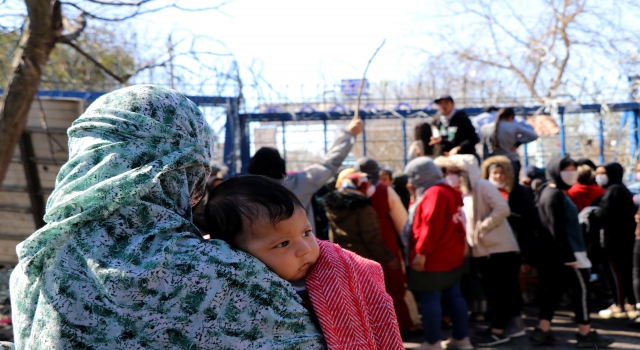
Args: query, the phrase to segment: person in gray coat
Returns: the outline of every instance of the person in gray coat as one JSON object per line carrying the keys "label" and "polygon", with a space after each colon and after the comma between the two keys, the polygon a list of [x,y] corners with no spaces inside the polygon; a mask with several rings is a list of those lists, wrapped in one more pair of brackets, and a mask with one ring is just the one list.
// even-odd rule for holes
{"label": "person in gray coat", "polygon": [[503,108],[498,111],[495,122],[484,125],[481,129],[481,139],[483,146],[483,157],[486,159],[491,156],[495,156],[499,155],[506,156],[511,161],[514,172],[515,183],[519,183],[519,176],[521,168],[520,157],[516,149],[521,145],[534,141],[539,137],[532,127],[524,122],[522,123],[515,120],[515,112],[513,108]]}
{"label": "person in gray coat", "polygon": [[356,136],[362,132],[363,126],[362,120],[352,120],[345,130],[338,131],[335,139],[321,162],[313,164],[300,172],[287,175],[285,162],[280,155],[277,149],[268,147],[263,147],[258,150],[251,159],[249,165],[249,173],[255,175],[261,175],[284,181],[284,186],[295,194],[304,206],[313,229],[316,233],[314,212],[311,201],[314,193],[324,186],[329,179],[334,176],[354,145]]}

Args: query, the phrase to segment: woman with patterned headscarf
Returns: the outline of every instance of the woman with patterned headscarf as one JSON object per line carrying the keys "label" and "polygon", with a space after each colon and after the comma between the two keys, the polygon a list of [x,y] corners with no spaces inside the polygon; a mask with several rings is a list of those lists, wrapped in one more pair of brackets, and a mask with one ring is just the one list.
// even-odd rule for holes
{"label": "woman with patterned headscarf", "polygon": [[48,200],[45,218],[47,224],[18,246],[19,263],[12,274],[10,286],[16,349],[91,349],[188,349],[219,348],[324,349],[324,341],[292,287],[252,256],[236,250],[219,240],[203,240],[192,220],[192,206],[202,197],[212,151],[212,134],[199,109],[182,94],[160,87],[144,85],[130,87],[107,94],[96,101],[68,129],[70,158],[58,175],[55,189]]}

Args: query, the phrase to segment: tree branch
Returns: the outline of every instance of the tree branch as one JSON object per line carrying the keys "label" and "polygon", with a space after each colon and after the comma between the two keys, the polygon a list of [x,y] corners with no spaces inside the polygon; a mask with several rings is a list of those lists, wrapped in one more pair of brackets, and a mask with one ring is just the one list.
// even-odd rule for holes
{"label": "tree branch", "polygon": [[143,0],[136,2],[130,2],[114,1],[92,0],[85,0],[85,1],[93,3],[102,5],[117,6],[129,6],[138,7],[144,4],[150,2],[155,0]]}
{"label": "tree branch", "polygon": [[[143,5],[154,0],[148,0],[142,1],[142,0],[137,3],[128,3],[128,5],[122,4],[118,6],[131,6],[136,8],[133,13],[120,17],[114,17],[112,18],[100,16],[85,9],[74,3],[68,2],[61,2],[62,5],[67,5],[75,8],[81,12],[84,15],[98,20],[112,22],[120,22],[128,20],[138,16],[157,12],[171,8],[179,9],[180,11],[193,12],[213,10],[217,10],[233,1],[231,0],[226,1],[215,6],[190,9],[178,6],[177,1],[171,4],[158,7],[146,10],[141,9]],[[107,5],[117,6],[117,2],[111,2],[108,4],[104,3]],[[102,0],[87,0],[96,3],[101,3]]]}
{"label": "tree branch", "polygon": [[79,53],[88,59],[92,62],[108,75],[115,79],[117,81],[123,84],[127,81],[130,76],[121,77],[106,67],[99,61],[91,55],[82,49],[77,45],[71,41],[67,40],[60,36],[60,42],[68,45],[75,49]]}
{"label": "tree branch", "polygon": [[77,24],[70,33],[61,35],[59,39],[58,40],[62,42],[64,39],[64,41],[68,41],[70,42],[76,40],[82,33],[86,27],[87,23],[86,18],[82,15],[80,16],[79,16],[77,20],[76,19]]}

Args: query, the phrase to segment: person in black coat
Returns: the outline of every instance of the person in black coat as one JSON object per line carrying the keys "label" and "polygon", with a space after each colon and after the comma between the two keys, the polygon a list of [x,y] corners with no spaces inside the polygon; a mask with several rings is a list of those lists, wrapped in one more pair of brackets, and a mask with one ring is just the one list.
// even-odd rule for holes
{"label": "person in black coat", "polygon": [[540,254],[539,269],[540,309],[538,326],[530,336],[530,340],[536,345],[552,345],[556,340],[550,328],[552,319],[562,297],[569,288],[572,292],[572,306],[579,331],[576,335],[578,348],[607,348],[614,340],[601,337],[590,325],[589,296],[589,270],[591,264],[586,255],[586,246],[578,218],[578,210],[567,194],[568,189],[577,182],[576,162],[568,157],[554,157],[548,164],[546,170],[547,183],[543,185],[538,194],[537,207],[541,223],[541,230],[539,236]]}
{"label": "person in black coat", "polygon": [[440,98],[434,101],[437,105],[441,115],[433,121],[433,125],[440,131],[440,137],[432,137],[429,145],[442,144],[442,151],[444,155],[467,154],[475,155],[479,159],[474,146],[479,142],[479,138],[471,121],[465,112],[460,110],[456,110],[453,98],[447,95]]}
{"label": "person in black coat", "polygon": [[632,281],[632,266],[633,248],[635,241],[635,217],[636,210],[632,194],[622,182],[625,169],[618,163],[613,162],[596,168],[596,182],[606,190],[599,202],[599,216],[603,225],[604,233],[604,257],[608,264],[605,268],[605,275],[614,294],[615,304],[608,308],[599,312],[599,316],[603,318],[625,318],[633,315],[635,300]]}

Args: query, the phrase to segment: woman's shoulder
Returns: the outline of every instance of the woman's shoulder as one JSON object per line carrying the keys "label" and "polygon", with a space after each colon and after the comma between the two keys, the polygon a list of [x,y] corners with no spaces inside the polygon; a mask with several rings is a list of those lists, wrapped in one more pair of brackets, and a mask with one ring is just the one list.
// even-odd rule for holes
{"label": "woman's shoulder", "polygon": [[462,193],[458,190],[444,183],[440,183],[431,187],[425,191],[423,199],[421,203],[422,206],[427,205],[433,202],[437,203],[437,205],[445,205],[450,202],[453,205],[462,205]]}
{"label": "woman's shoulder", "polygon": [[499,190],[489,181],[485,179],[480,179],[476,182],[474,191],[485,193],[488,192],[494,192],[499,193]]}
{"label": "woman's shoulder", "polygon": [[369,198],[365,196],[355,193],[334,191],[329,193],[323,197],[323,203],[326,209],[333,211],[339,211],[347,209],[355,210],[363,207],[370,206],[371,202]]}

